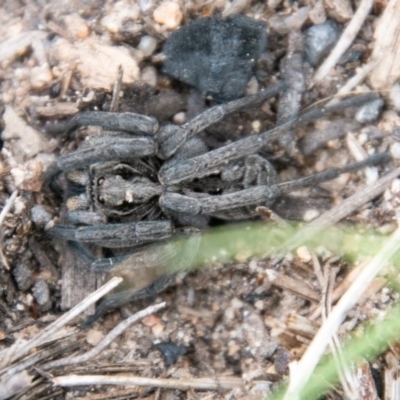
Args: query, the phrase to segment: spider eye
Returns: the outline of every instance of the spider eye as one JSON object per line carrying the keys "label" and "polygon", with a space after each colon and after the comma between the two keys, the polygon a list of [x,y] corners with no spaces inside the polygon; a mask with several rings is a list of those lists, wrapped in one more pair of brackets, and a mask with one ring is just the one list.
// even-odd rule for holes
{"label": "spider eye", "polygon": [[104,183],[104,179],[105,178],[102,177],[98,178],[97,183],[98,186],[100,186]]}
{"label": "spider eye", "polygon": [[104,199],[100,194],[97,198],[98,202],[102,204],[106,203],[105,202]]}

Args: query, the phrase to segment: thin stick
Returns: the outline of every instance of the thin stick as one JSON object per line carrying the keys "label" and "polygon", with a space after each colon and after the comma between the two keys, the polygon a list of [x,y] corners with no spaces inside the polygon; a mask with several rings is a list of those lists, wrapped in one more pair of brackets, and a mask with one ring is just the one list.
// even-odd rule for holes
{"label": "thin stick", "polygon": [[103,349],[110,345],[112,341],[122,334],[129,326],[141,319],[147,316],[155,313],[166,306],[165,302],[150,306],[134,314],[119,324],[113,329],[93,348],[89,351],[81,355],[69,357],[47,363],[40,368],[43,370],[48,370],[52,368],[57,368],[63,366],[86,362],[91,359],[98,355]]}
{"label": "thin stick", "polygon": [[[199,390],[214,390],[223,389],[228,390],[236,388],[240,388],[244,389],[244,381],[240,378],[223,376],[214,378],[191,378],[169,379],[162,379],[141,377],[132,375],[120,375],[116,376],[104,375],[67,375],[53,378],[52,381],[54,385],[66,387],[102,385],[126,385],[169,388],[173,389],[184,390],[194,389]],[[266,381],[252,381],[254,385]]]}
{"label": "thin stick", "polygon": [[110,107],[110,111],[114,112],[118,111],[119,102],[122,83],[123,75],[123,69],[121,64],[118,68],[117,77],[117,78],[114,84],[111,103]]}
{"label": "thin stick", "polygon": [[348,80],[339,90],[337,93],[337,97],[327,103],[327,105],[332,105],[339,101],[340,96],[344,96],[350,92],[367,77],[370,72],[381,62],[381,59],[373,59],[366,64],[359,68],[355,75]]}
{"label": "thin stick", "polygon": [[2,210],[0,214],[0,226],[1,226],[6,216],[10,210],[17,196],[17,190],[15,190],[8,199]]}
{"label": "thin stick", "polygon": [[12,362],[21,357],[37,346],[41,344],[44,340],[48,340],[53,334],[76,317],[106,294],[109,292],[121,283],[123,279],[119,277],[114,277],[104,285],[88,296],[73,308],[51,324],[46,327],[30,340],[21,348],[16,351],[15,352],[10,361]]}
{"label": "thin stick", "polygon": [[344,53],[349,47],[357,35],[363,24],[373,4],[374,0],[362,0],[356,12],[351,21],[346,28],[343,33],[341,37],[329,56],[323,63],[316,72],[313,80],[314,84],[322,80],[328,75],[330,71],[336,64]]}
{"label": "thin stick", "polygon": [[369,201],[381,194],[390,184],[390,183],[400,175],[400,166],[382,177],[372,185],[367,185],[356,193],[343,201],[333,208],[314,220],[304,229],[299,233],[294,235],[284,242],[280,248],[286,251],[296,248],[323,229],[333,225],[343,219]]}
{"label": "thin stick", "polygon": [[398,251],[400,240],[400,228],[398,228],[368,265],[360,274],[358,278],[350,287],[337,304],[308,347],[302,358],[298,363],[294,362],[290,364],[290,379],[288,389],[284,398],[286,400],[297,400],[301,391],[309,380],[316,366],[323,354],[327,345],[339,328],[348,313],[355,305],[372,281],[381,270],[389,259]]}

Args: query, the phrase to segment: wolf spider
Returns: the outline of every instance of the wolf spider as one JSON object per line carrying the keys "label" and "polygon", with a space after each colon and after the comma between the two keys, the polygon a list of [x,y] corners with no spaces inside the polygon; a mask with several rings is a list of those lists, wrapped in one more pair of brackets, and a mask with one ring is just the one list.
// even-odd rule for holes
{"label": "wolf spider", "polygon": [[[129,289],[111,296],[101,303],[89,324],[108,311],[131,301],[157,294],[170,285],[174,275],[165,271],[172,259],[182,268],[189,264],[195,253],[196,241],[180,247],[156,246],[151,244],[207,227],[211,218],[230,221],[257,217],[256,206],[264,205],[273,209],[277,199],[299,189],[333,179],[343,173],[356,170],[365,166],[386,161],[387,155],[378,154],[366,160],[289,182],[279,182],[275,169],[261,153],[262,149],[294,125],[303,125],[326,114],[371,101],[370,95],[349,98],[329,107],[311,109],[300,116],[272,130],[249,136],[210,151],[197,134],[226,115],[247,106],[262,102],[284,90],[284,84],[280,83],[257,94],[212,107],[182,126],[168,125],[159,128],[156,118],[129,112],[82,112],[65,123],[54,125],[48,129],[53,132],[67,132],[82,126],[94,125],[104,128],[101,135],[88,138],[80,148],[59,158],[47,171],[47,180],[63,190],[66,204],[65,224],[56,225],[48,232],[54,237],[73,242],[94,271],[104,272],[124,265],[135,269],[139,276],[140,270],[153,271],[136,289]],[[112,257],[95,259],[85,245],[95,245],[111,250]]]}

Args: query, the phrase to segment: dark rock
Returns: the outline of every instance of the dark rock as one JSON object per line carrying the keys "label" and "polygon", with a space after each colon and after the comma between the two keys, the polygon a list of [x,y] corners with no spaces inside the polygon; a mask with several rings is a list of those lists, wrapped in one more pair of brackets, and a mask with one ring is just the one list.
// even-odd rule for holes
{"label": "dark rock", "polygon": [[236,15],[223,19],[216,17],[199,19],[171,34],[164,46],[163,52],[166,57],[162,71],[194,87],[205,96],[221,102],[235,99],[241,97],[244,93],[248,82],[252,75],[257,60],[266,46],[266,26],[264,22],[254,20],[241,15]]}
{"label": "dark rock", "polygon": [[160,342],[162,343],[155,344],[155,346],[161,353],[164,359],[165,365],[169,366],[175,363],[179,358],[187,353],[187,349],[185,346],[181,345],[176,345],[175,343],[171,342]]}

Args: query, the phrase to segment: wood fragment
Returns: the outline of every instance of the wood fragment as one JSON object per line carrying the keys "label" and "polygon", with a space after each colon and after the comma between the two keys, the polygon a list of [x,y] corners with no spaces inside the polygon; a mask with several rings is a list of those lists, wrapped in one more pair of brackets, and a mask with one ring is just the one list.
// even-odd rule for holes
{"label": "wood fragment", "polygon": [[400,368],[399,361],[396,356],[392,352],[388,352],[385,357],[386,361],[386,365],[384,373],[384,400],[392,400],[400,398]]}
{"label": "wood fragment", "polygon": [[46,106],[38,106],[34,109],[38,115],[43,118],[61,118],[73,116],[79,112],[79,109],[75,103],[69,102],[59,102]]}
{"label": "wood fragment", "polygon": [[373,378],[369,364],[366,360],[361,365],[357,370],[357,376],[359,384],[358,394],[360,398],[367,400],[379,400],[375,383],[374,378]]}
{"label": "wood fragment", "polygon": [[309,300],[319,302],[320,298],[319,294],[310,287],[307,283],[302,281],[296,280],[286,275],[277,273],[276,271],[268,268],[265,272],[271,284],[272,284],[283,289],[289,290]]}
{"label": "wood fragment", "polygon": [[[110,375],[68,375],[55,377],[52,381],[54,385],[66,387],[104,385],[133,386],[155,387],[170,388],[170,389],[185,390],[193,389],[198,390],[228,390],[236,388],[245,388],[245,384],[241,378],[234,377],[218,376],[214,378],[193,378],[167,379],[149,378],[136,376],[128,375],[108,376]],[[253,385],[264,383],[266,381],[252,381]]]}

